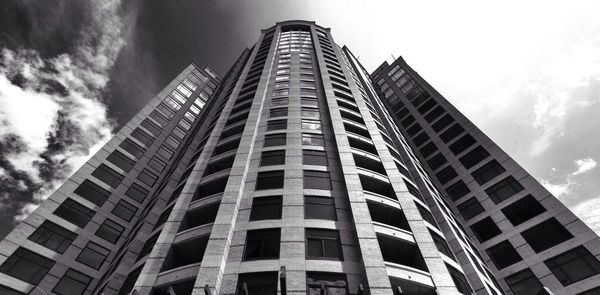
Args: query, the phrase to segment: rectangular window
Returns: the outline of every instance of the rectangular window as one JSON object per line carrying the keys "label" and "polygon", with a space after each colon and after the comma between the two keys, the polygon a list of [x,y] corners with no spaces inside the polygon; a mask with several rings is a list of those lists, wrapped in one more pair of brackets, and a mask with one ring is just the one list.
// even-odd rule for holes
{"label": "rectangular window", "polygon": [[433,142],[429,142],[428,144],[419,149],[419,153],[425,158],[437,151],[438,149],[434,143]]}
{"label": "rectangular window", "polygon": [[559,244],[574,237],[559,221],[554,218],[551,218],[534,226],[526,230],[521,233],[522,236],[536,253],[539,253],[543,251]]}
{"label": "rectangular window", "polygon": [[179,126],[183,129],[187,131],[188,130],[191,128],[191,123],[188,122],[184,120],[180,120],[178,123]]}
{"label": "rectangular window", "polygon": [[463,165],[466,169],[468,169],[476,165],[482,161],[486,158],[490,156],[490,155],[483,147],[479,146],[469,152],[459,159],[459,160]]}
{"label": "rectangular window", "polygon": [[259,172],[257,177],[256,186],[255,190],[276,189],[283,188],[284,184],[284,171],[268,171],[266,172]]}
{"label": "rectangular window", "polygon": [[522,258],[509,241],[503,241],[493,246],[486,250],[488,254],[497,268],[499,270],[507,267],[522,260]]}
{"label": "rectangular window", "polygon": [[309,118],[316,119],[320,118],[320,114],[318,109],[308,108],[302,108],[301,111],[301,117],[304,118]]}
{"label": "rectangular window", "polygon": [[254,273],[244,273],[239,275],[237,288],[236,295],[277,295],[278,277],[278,272],[256,272]]}
{"label": "rectangular window", "polygon": [[30,235],[28,239],[34,242],[47,248],[57,252],[63,254],[69,246],[77,236],[76,234],[50,221],[46,220],[43,224],[36,229],[34,233]]}
{"label": "rectangular window", "polygon": [[117,241],[124,230],[124,227],[113,221],[109,219],[105,219],[104,223],[99,227],[95,234],[97,236],[105,240],[114,244]]}
{"label": "rectangular window", "polygon": [[449,186],[446,190],[451,200],[456,201],[466,195],[470,192],[470,190],[462,180],[460,180],[455,183]]}
{"label": "rectangular window", "polygon": [[80,228],[84,228],[94,215],[94,211],[82,205],[71,199],[66,199],[54,212],[54,214],[80,227]]}
{"label": "rectangular window", "polygon": [[137,179],[141,181],[143,183],[151,187],[154,185],[157,179],[157,176],[149,170],[145,168],[146,169],[143,169],[137,177]]}
{"label": "rectangular window", "polygon": [[303,164],[306,165],[311,165],[326,166],[328,165],[327,156],[325,151],[307,150],[303,150]]}
{"label": "rectangular window", "polygon": [[135,206],[129,203],[124,200],[120,200],[111,212],[111,213],[120,218],[128,222],[131,220],[137,210]]}
{"label": "rectangular window", "polygon": [[448,113],[441,118],[431,125],[432,129],[433,129],[437,132],[439,132],[444,129],[455,121],[454,120]]}
{"label": "rectangular window", "polygon": [[462,152],[477,142],[475,140],[470,134],[465,134],[455,142],[449,146],[450,150],[456,155],[460,154]]}
{"label": "rectangular window", "polygon": [[179,147],[180,143],[181,142],[174,137],[173,136],[169,136],[165,141],[166,144],[170,146],[173,150],[175,150]]}
{"label": "rectangular window", "polygon": [[253,201],[250,214],[250,221],[261,220],[277,219],[281,219],[282,213],[282,196],[269,196],[267,197],[257,197],[253,198]]}
{"label": "rectangular window", "polygon": [[158,136],[159,135],[161,131],[161,127],[153,122],[147,119],[146,118],[143,122],[142,120],[141,126],[148,130],[149,131],[156,136]]}
{"label": "rectangular window", "polygon": [[267,131],[280,130],[285,130],[287,127],[287,120],[285,119],[281,120],[276,120],[268,121],[267,124]]}
{"label": "rectangular window", "polygon": [[135,183],[133,183],[126,192],[127,193],[124,194],[128,196],[139,203],[142,203],[145,198],[149,192],[146,189],[139,185]]}
{"label": "rectangular window", "polygon": [[530,269],[526,269],[505,278],[505,280],[508,285],[513,292],[514,295],[527,295],[536,294],[544,288],[537,278]]}
{"label": "rectangular window", "polygon": [[312,106],[316,107],[318,106],[318,102],[317,98],[307,97],[302,97],[301,100],[301,105],[304,106]]}
{"label": "rectangular window", "polygon": [[180,109],[181,107],[181,105],[176,101],[172,98],[168,96],[168,97],[165,98],[165,103],[172,109],[176,111]]}
{"label": "rectangular window", "polygon": [[184,114],[184,118],[188,120],[192,123],[196,120],[196,117],[192,112],[188,111]]}
{"label": "rectangular window", "polygon": [[131,159],[124,154],[117,150],[114,150],[107,158],[107,160],[113,164],[126,172],[128,172],[132,169],[135,164],[135,160]]}
{"label": "rectangular window", "polygon": [[506,169],[502,166],[495,160],[492,160],[470,174],[473,175],[472,176],[479,185],[483,185],[494,178],[506,171]]}
{"label": "rectangular window", "polygon": [[119,146],[132,155],[136,158],[139,159],[141,158],[145,151],[145,148],[143,148],[136,143],[132,141],[133,140],[126,138]]}
{"label": "rectangular window", "polygon": [[333,273],[307,272],[307,294],[312,295],[319,295],[323,294],[332,295],[341,295],[350,294],[348,288],[346,277],[346,275],[341,273]]}
{"label": "rectangular window", "polygon": [[54,261],[24,248],[20,247],[9,257],[8,257],[0,267],[0,272],[29,283],[35,285],[39,284],[55,263]]}
{"label": "rectangular window", "polygon": [[167,161],[171,159],[174,153],[174,152],[170,150],[170,149],[163,145],[164,146],[161,146],[157,152],[157,155],[161,156],[163,159],[167,160]]}
{"label": "rectangular window", "polygon": [[303,178],[304,188],[307,189],[312,189],[331,190],[332,188],[329,172],[317,171],[306,171],[305,169]]}
{"label": "rectangular window", "polygon": [[177,109],[171,105],[163,102],[158,105],[156,109],[165,116],[169,118],[173,118]]}
{"label": "rectangular window", "polygon": [[560,281],[563,286],[569,285],[600,273],[600,263],[583,245],[575,248],[544,261],[546,265],[552,272],[556,278]]}
{"label": "rectangular window", "polygon": [[77,187],[74,191],[74,193],[95,204],[98,206],[102,206],[109,197],[111,193],[93,182],[88,180],[84,180],[82,184]]}
{"label": "rectangular window", "polygon": [[289,101],[287,97],[281,97],[277,98],[273,98],[271,101],[271,105],[274,106],[279,106],[286,105],[290,102]]}
{"label": "rectangular window", "polygon": [[149,161],[148,165],[157,172],[160,173],[163,171],[166,166],[166,163],[161,160],[157,157],[155,156]]}
{"label": "rectangular window", "polygon": [[453,166],[448,166],[437,173],[436,172],[436,176],[442,185],[446,184],[447,183],[459,175],[457,173],[452,167]]}
{"label": "rectangular window", "polygon": [[110,252],[109,250],[104,248],[97,244],[89,241],[85,248],[84,248],[76,259],[76,261],[80,262],[94,269],[99,269]]}
{"label": "rectangular window", "polygon": [[120,184],[124,177],[124,176],[117,172],[111,168],[104,164],[101,164],[100,166],[95,169],[92,173],[92,177],[93,176],[107,184],[113,188],[116,188]]}
{"label": "rectangular window", "polygon": [[286,145],[286,134],[284,133],[281,133],[277,134],[271,134],[265,135],[265,137],[263,147],[277,146],[281,146]]}
{"label": "rectangular window", "polygon": [[150,113],[149,117],[156,121],[159,125],[163,127],[167,125],[169,120],[157,111],[156,110]]}
{"label": "rectangular window", "polygon": [[431,138],[425,133],[427,132],[423,132],[421,133],[415,137],[414,137],[413,141],[417,147],[421,145],[425,142],[429,140]]}
{"label": "rectangular window", "polygon": [[173,135],[174,135],[181,140],[185,137],[186,133],[181,127],[177,126],[173,129]]}
{"label": "rectangular window", "polygon": [[323,135],[321,134],[303,133],[302,136],[302,143],[303,145],[312,146],[324,146],[325,144]]}
{"label": "rectangular window", "polygon": [[329,259],[342,260],[342,254],[340,238],[338,231],[334,230],[309,228],[305,229],[306,239],[306,259],[324,258]]}
{"label": "rectangular window", "polygon": [[285,164],[285,150],[279,150],[275,151],[268,151],[262,152],[260,163],[260,167],[261,166],[282,165]]}
{"label": "rectangular window", "polygon": [[139,128],[136,128],[136,129],[132,131],[131,136],[136,139],[142,143],[147,147],[148,147],[153,143],[154,139],[151,135],[146,133],[146,132]]}
{"label": "rectangular window", "polygon": [[247,233],[244,255],[244,260],[274,259],[279,259],[281,228],[269,228],[271,229],[249,230]]}
{"label": "rectangular window", "polygon": [[334,203],[334,199],[330,197],[314,196],[304,196],[304,214],[306,219],[318,219],[333,220],[337,220],[336,215],[336,211]]}
{"label": "rectangular window", "polygon": [[527,196],[507,206],[501,210],[514,227],[516,226],[546,211],[546,210],[532,195],[527,195]]}
{"label": "rectangular window", "polygon": [[444,143],[448,143],[449,142],[466,130],[458,123],[456,123],[441,134],[440,133],[440,137]]}
{"label": "rectangular window", "polygon": [[83,294],[88,286],[92,280],[92,278],[79,272],[69,268],[54,288],[52,292],[62,295]]}
{"label": "rectangular window", "polygon": [[523,186],[511,176],[510,176],[493,185],[487,189],[485,191],[495,204],[497,204],[511,197],[520,191],[525,190]]}
{"label": "rectangular window", "polygon": [[269,116],[271,118],[280,117],[284,117],[288,115],[288,111],[287,108],[277,108],[275,109],[270,109]]}
{"label": "rectangular window", "polygon": [[301,128],[304,130],[321,130],[321,124],[319,120],[303,119],[302,118],[301,124]]}
{"label": "rectangular window", "polygon": [[458,205],[457,207],[465,219],[466,220],[468,220],[474,217],[484,211],[483,207],[475,197],[474,197]]}
{"label": "rectangular window", "polygon": [[447,163],[447,159],[440,153],[438,153],[438,154],[434,156],[427,161],[428,165],[430,166],[432,170],[436,170],[440,167],[446,163]]}

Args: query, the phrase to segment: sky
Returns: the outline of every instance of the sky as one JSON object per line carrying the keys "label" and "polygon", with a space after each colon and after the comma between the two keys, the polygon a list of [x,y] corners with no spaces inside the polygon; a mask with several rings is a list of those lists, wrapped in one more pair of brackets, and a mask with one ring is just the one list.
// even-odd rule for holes
{"label": "sky", "polygon": [[600,36],[599,1],[334,1],[145,1],[139,0],[65,1],[5,0],[0,8],[0,225],[0,238],[4,236],[96,151],[182,69],[193,61],[200,65],[209,64],[224,74],[244,48],[252,46],[259,36],[260,30],[289,19],[311,20],[330,28],[336,43],[348,46],[368,70],[373,70],[383,62],[401,56],[431,84],[539,181],[596,231],[600,233],[600,116]]}

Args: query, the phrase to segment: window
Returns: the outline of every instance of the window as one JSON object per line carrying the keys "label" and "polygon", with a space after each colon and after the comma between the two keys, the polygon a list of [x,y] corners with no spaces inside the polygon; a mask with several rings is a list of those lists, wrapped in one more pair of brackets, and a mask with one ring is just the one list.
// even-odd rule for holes
{"label": "window", "polygon": [[500,234],[501,234],[501,230],[500,230],[495,222],[489,217],[487,217],[472,225],[471,228],[476,236],[480,242],[484,242]]}
{"label": "window", "polygon": [[321,130],[321,124],[319,120],[306,119],[302,119],[301,122],[301,128],[304,130]]}
{"label": "window", "polygon": [[24,248],[20,247],[9,257],[8,257],[0,267],[0,272],[11,276],[34,285],[36,285],[40,283],[44,277],[53,266],[55,262],[49,259]]}
{"label": "window", "polygon": [[301,117],[305,118],[309,118],[318,119],[320,116],[319,110],[318,109],[308,108],[302,108],[301,111]]}
{"label": "window", "polygon": [[514,227],[516,226],[546,211],[546,210],[532,195],[527,195],[527,196],[507,206],[501,210]]}
{"label": "window", "polygon": [[527,295],[536,294],[544,288],[537,278],[530,269],[526,269],[505,278],[505,280],[508,285],[513,292],[514,295]]}
{"label": "window", "polygon": [[497,268],[499,270],[518,262],[522,260],[522,258],[514,248],[509,241],[504,241],[493,246],[486,250],[488,254]]}
{"label": "window", "polygon": [[76,234],[52,222],[46,220],[43,224],[36,229],[34,233],[30,235],[28,239],[36,243],[59,253],[64,253],[69,246],[77,236]]}
{"label": "window", "polygon": [[287,128],[287,120],[285,119],[281,120],[276,120],[268,121],[267,124],[267,131],[279,130],[283,130]]}
{"label": "window", "polygon": [[109,219],[105,219],[104,223],[99,227],[95,234],[97,236],[105,240],[114,244],[117,241],[124,230],[124,227],[113,221]]}
{"label": "window", "polygon": [[307,150],[303,150],[303,164],[306,165],[312,165],[327,166],[328,164],[326,153],[325,151]]}
{"label": "window", "polygon": [[129,203],[124,200],[120,200],[111,212],[111,213],[120,218],[128,222],[131,220],[136,211],[136,207],[133,205]]}
{"label": "window", "polygon": [[419,204],[415,203],[416,206],[422,218],[430,224],[436,227],[437,228],[439,228],[434,218],[432,213],[430,211]]}
{"label": "window", "polygon": [[163,171],[166,166],[166,163],[161,160],[157,157],[154,157],[149,161],[148,165],[157,172],[160,173]]}
{"label": "window", "polygon": [[430,230],[429,231],[430,234],[433,239],[435,245],[439,252],[453,259],[455,259],[453,253],[445,239],[440,236],[436,233]]}
{"label": "window", "polygon": [[526,230],[521,233],[523,237],[535,252],[539,253],[572,238],[572,234],[559,222],[555,218],[551,218]]}
{"label": "window", "polygon": [[157,152],[157,155],[161,156],[162,158],[166,160],[170,160],[174,153],[174,152],[167,148],[168,147],[162,146],[161,146]]}
{"label": "window", "polygon": [[287,97],[281,97],[277,98],[273,98],[271,101],[271,105],[273,106],[276,106],[287,105],[288,103],[289,102]]}
{"label": "window", "polygon": [[426,158],[433,153],[438,150],[438,149],[433,142],[429,142],[428,144],[422,147],[419,151],[424,158]]}
{"label": "window", "polygon": [[450,166],[449,166],[436,173],[436,176],[442,185],[447,183],[453,179],[458,175],[454,169]]}
{"label": "window", "polygon": [[449,186],[446,190],[451,200],[455,201],[466,195],[470,192],[470,190],[461,179],[455,183]]}
{"label": "window", "polygon": [[334,199],[330,197],[316,196],[304,196],[304,215],[306,219],[315,219],[336,220],[336,211],[334,203]]}
{"label": "window", "polygon": [[285,163],[285,150],[279,150],[275,151],[268,151],[262,152],[260,164],[260,166],[282,165]]}
{"label": "window", "polygon": [[126,138],[119,146],[132,155],[136,158],[139,159],[141,158],[145,151],[145,149],[130,139]]}
{"label": "window", "polygon": [[439,132],[454,122],[454,119],[448,114],[446,114],[430,126],[437,132]]}
{"label": "window", "polygon": [[137,177],[138,181],[139,180],[150,187],[152,187],[155,183],[157,179],[157,176],[148,169],[146,168],[144,169],[143,169]]}
{"label": "window", "polygon": [[432,122],[444,113],[446,111],[439,105],[436,107],[424,116],[424,118],[427,122],[431,123]]}
{"label": "window", "polygon": [[284,184],[284,171],[268,171],[266,172],[259,172],[257,177],[256,186],[256,190],[274,189],[283,188]]}
{"label": "window", "polygon": [[179,146],[180,145],[180,141],[175,138],[176,137],[170,136],[165,140],[165,143],[169,146],[174,150],[176,150]]}
{"label": "window", "polygon": [[168,124],[168,120],[161,114],[157,111],[155,110],[148,116],[157,122],[160,125],[164,127],[165,126]]}
{"label": "window", "polygon": [[470,134],[465,134],[455,142],[449,146],[450,150],[456,155],[460,154],[462,152],[477,142],[475,140]]}
{"label": "window", "polygon": [[454,283],[457,288],[458,291],[463,294],[472,294],[473,292],[464,274],[452,267],[447,264],[446,265],[446,266]]}
{"label": "window", "polygon": [[325,294],[329,295],[346,294],[350,294],[349,292],[345,274],[331,273],[307,272],[307,295],[318,295]]}
{"label": "window", "polygon": [[285,145],[286,143],[286,134],[284,133],[281,133],[277,134],[269,134],[265,135],[265,137],[263,147],[278,146]]}
{"label": "window", "polygon": [[566,286],[600,273],[600,263],[583,245],[575,248],[544,261],[546,265],[552,272],[556,278],[560,281],[563,286]]}
{"label": "window", "polygon": [[483,185],[484,184],[506,171],[496,160],[492,160],[470,174],[473,175],[472,176],[479,185]]}
{"label": "window", "polygon": [[474,166],[485,159],[486,158],[491,155],[482,147],[480,145],[469,152],[459,159],[459,160],[463,165],[466,169],[468,169]]}
{"label": "window", "polygon": [[74,192],[76,194],[97,205],[98,206],[102,206],[109,197],[110,196],[110,192],[89,180],[84,180],[82,184],[77,187]]}
{"label": "window", "polygon": [[318,101],[316,98],[306,97],[302,97],[301,100],[301,105],[304,106],[312,106],[317,107],[318,105]]}
{"label": "window", "polygon": [[334,230],[309,228],[305,229],[306,239],[306,258],[309,259],[321,258],[342,260],[342,254],[340,238],[338,231]]}
{"label": "window", "polygon": [[130,197],[134,200],[140,203],[142,203],[144,199],[148,193],[148,190],[147,190],[141,186],[135,183],[133,183],[126,192],[125,195],[129,196]]}
{"label": "window", "polygon": [[485,191],[495,204],[497,204],[509,198],[519,192],[525,189],[523,186],[511,176],[506,178],[493,185],[489,188],[485,190]]}
{"label": "window", "polygon": [[54,214],[82,228],[84,228],[86,225],[94,215],[94,211],[82,205],[71,199],[66,199],[54,212]]}
{"label": "window", "polygon": [[63,295],[83,294],[85,290],[88,286],[92,279],[92,278],[88,276],[76,271],[70,268],[63,276],[57,284],[52,291],[55,293]]}
{"label": "window", "polygon": [[280,242],[281,228],[272,228],[270,229],[250,230],[247,232],[246,243],[244,253],[244,260],[271,259],[279,259]]}
{"label": "window", "polygon": [[176,126],[172,131],[174,135],[180,139],[183,139],[185,137],[186,133],[183,129],[178,126]]}
{"label": "window", "polygon": [[148,147],[153,143],[154,139],[151,135],[147,134],[146,132],[139,128],[136,128],[131,134],[131,136],[139,141],[143,144]]}
{"label": "window", "polygon": [[417,147],[418,146],[419,146],[431,138],[425,133],[427,132],[423,132],[421,133],[415,137],[414,137],[413,141]]}
{"label": "window", "polygon": [[466,220],[468,220],[479,214],[484,211],[483,207],[481,205],[475,197],[473,197],[468,200],[458,205],[457,207],[465,219]]}
{"label": "window", "polygon": [[288,115],[288,111],[287,108],[277,108],[275,109],[270,109],[269,117],[271,118],[278,117],[284,117]]}
{"label": "window", "polygon": [[461,124],[456,123],[441,134],[440,137],[444,143],[448,143],[450,141],[455,138],[463,132],[466,130],[460,125]]}
{"label": "window", "polygon": [[131,159],[119,151],[115,149],[107,158],[107,160],[112,163],[116,166],[125,171],[128,172],[132,169],[135,164],[135,161]]}
{"label": "window", "polygon": [[115,171],[111,168],[104,164],[101,164],[100,166],[95,169],[92,173],[92,177],[93,176],[109,185],[110,186],[114,188],[115,188],[120,184],[124,177],[124,176],[119,173]]}
{"label": "window", "polygon": [[303,145],[314,146],[324,146],[325,144],[323,135],[320,134],[304,133],[302,135],[302,143]]}
{"label": "window", "polygon": [[430,166],[432,170],[435,170],[440,167],[446,163],[447,163],[447,159],[440,153],[439,153],[427,161],[428,165]]}
{"label": "window", "polygon": [[80,262],[95,269],[99,269],[106,258],[109,255],[110,251],[104,248],[99,245],[89,241],[85,248],[84,248],[76,259],[76,261]]}
{"label": "window", "polygon": [[277,295],[278,277],[278,272],[257,272],[255,273],[245,273],[239,275],[237,288],[236,295]]}
{"label": "window", "polygon": [[140,125],[149,131],[156,136],[160,134],[161,130],[161,127],[153,122],[147,119],[145,119]]}
{"label": "window", "polygon": [[315,189],[330,190],[332,189],[329,172],[315,171],[306,171],[305,169],[303,179],[305,189]]}
{"label": "window", "polygon": [[282,213],[282,196],[269,196],[267,197],[257,197],[253,198],[253,201],[250,214],[250,221],[260,220],[277,219],[281,219]]}

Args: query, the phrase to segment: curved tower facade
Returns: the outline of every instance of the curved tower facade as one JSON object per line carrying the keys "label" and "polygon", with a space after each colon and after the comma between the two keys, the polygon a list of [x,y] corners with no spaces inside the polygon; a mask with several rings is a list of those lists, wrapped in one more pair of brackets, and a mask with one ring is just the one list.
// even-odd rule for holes
{"label": "curved tower facade", "polygon": [[[543,217],[528,217],[530,203],[497,208],[484,202],[487,212],[470,221],[459,202],[480,193],[462,169],[443,179],[417,144],[411,130],[399,116],[395,104],[408,97],[400,96],[393,102],[380,80],[388,82],[386,64],[369,76],[349,49],[337,46],[329,30],[307,21],[286,21],[262,31],[256,45],[244,51],[222,80],[209,69],[201,70],[191,65],[95,156],[0,244],[0,294],[135,294],[139,295],[232,294],[392,294],[431,295],[470,294],[524,294],[520,290],[574,294],[596,287],[598,237],[558,203],[555,211],[546,203],[542,214],[556,224],[573,224],[562,233],[575,253],[585,258],[586,273],[566,270],[568,278],[583,277],[586,281],[567,288],[559,286],[539,267],[546,256],[519,250],[522,260],[515,261],[502,239],[518,247],[514,230],[495,235],[491,228],[473,226],[485,216],[492,216],[504,231],[513,218],[534,229]],[[461,179],[472,193],[457,197],[448,191],[448,183]],[[161,124],[151,114],[162,111],[174,114],[164,115],[164,127],[153,132],[150,124]],[[552,248],[561,259],[551,261],[556,268],[576,259]],[[179,141],[165,152],[181,128],[179,119],[189,123]],[[500,224],[499,212],[510,207],[508,221]],[[542,188],[533,186],[525,202],[538,196]],[[147,148],[133,155],[131,143]],[[498,186],[493,192],[505,197],[507,188]],[[479,169],[476,155],[468,161],[473,169]],[[157,135],[140,142],[139,132]],[[456,167],[464,160],[448,161],[447,167]],[[521,271],[530,268],[537,283]],[[511,170],[518,181],[525,171]],[[514,281],[531,289],[514,289]],[[435,93],[438,104],[450,105]],[[509,157],[496,157],[499,166]],[[543,243],[535,233],[527,237]],[[480,177],[494,179],[488,171]],[[442,120],[443,130],[452,124]],[[181,103],[173,97],[183,94]],[[193,78],[201,73],[206,80]],[[480,240],[482,232],[490,240]],[[503,181],[508,174],[496,175]],[[403,87],[392,90],[401,94]],[[474,130],[471,124],[463,129]]]}

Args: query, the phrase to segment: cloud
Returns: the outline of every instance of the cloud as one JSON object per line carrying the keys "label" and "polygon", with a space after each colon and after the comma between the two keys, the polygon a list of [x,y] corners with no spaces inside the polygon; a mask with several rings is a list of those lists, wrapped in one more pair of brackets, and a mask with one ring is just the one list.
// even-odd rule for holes
{"label": "cloud", "polygon": [[600,235],[600,214],[597,213],[600,212],[600,197],[596,197],[598,198],[591,199],[583,202],[573,207],[573,212],[591,228],[596,234]]}
{"label": "cloud", "polygon": [[584,159],[580,159],[573,162],[577,166],[578,170],[571,174],[576,175],[581,174],[590,170],[596,167],[597,166],[597,162],[591,158],[588,158]]}
{"label": "cloud", "polygon": [[[37,50],[3,48],[0,52],[0,176],[3,180],[0,184],[0,215],[5,219],[9,216],[19,221],[23,219],[54,191],[56,187],[66,179],[105,143],[111,138],[114,124],[107,114],[106,104],[103,100],[104,90],[110,78],[110,71],[124,43],[121,33],[126,25],[122,18],[120,0],[90,1],[85,8],[89,18],[70,47],[71,51],[50,57],[44,57]],[[0,231],[0,237],[6,233]],[[11,220],[0,220],[5,223]]]}

